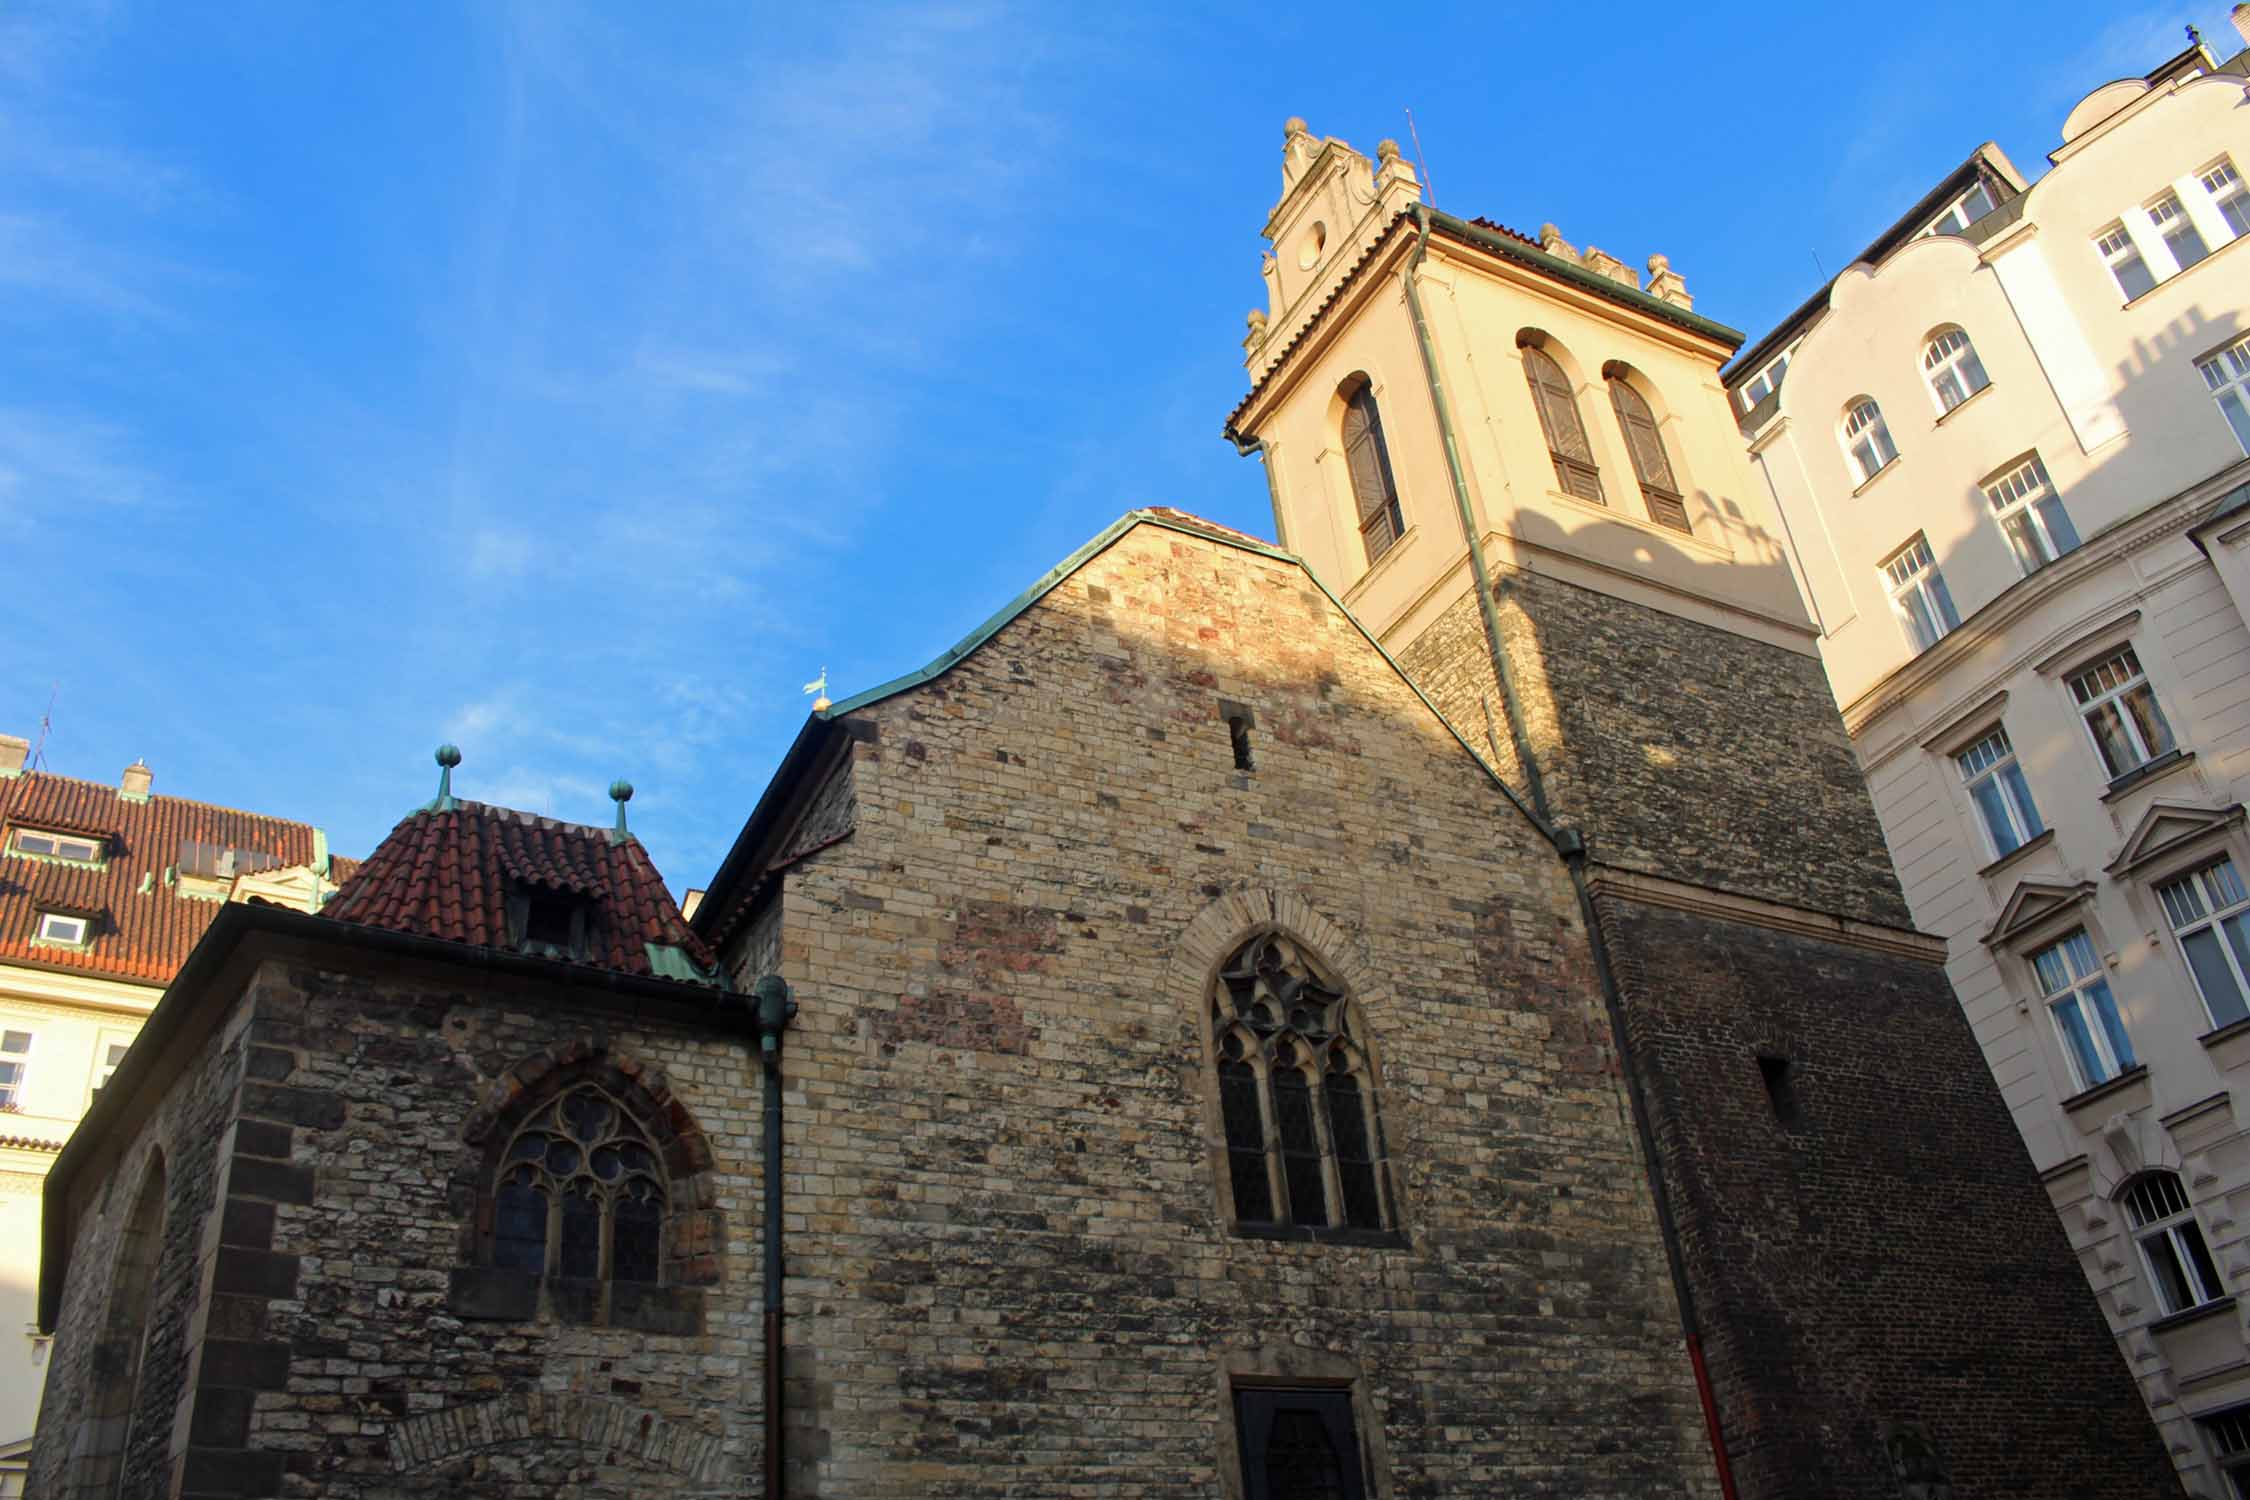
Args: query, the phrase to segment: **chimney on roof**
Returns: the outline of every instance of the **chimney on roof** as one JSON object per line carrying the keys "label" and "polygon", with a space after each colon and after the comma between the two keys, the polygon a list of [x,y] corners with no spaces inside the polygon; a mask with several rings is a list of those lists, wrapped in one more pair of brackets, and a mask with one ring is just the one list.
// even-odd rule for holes
{"label": "chimney on roof", "polygon": [[0,778],[11,778],[21,774],[30,750],[29,740],[19,736],[0,734]]}
{"label": "chimney on roof", "polygon": [[138,758],[124,770],[121,777],[120,794],[123,800],[134,802],[145,802],[149,799],[153,773],[144,760]]}
{"label": "chimney on roof", "polygon": [[2235,28],[2243,38],[2246,45],[2250,45],[2250,3],[2238,3],[2233,7],[2230,18]]}

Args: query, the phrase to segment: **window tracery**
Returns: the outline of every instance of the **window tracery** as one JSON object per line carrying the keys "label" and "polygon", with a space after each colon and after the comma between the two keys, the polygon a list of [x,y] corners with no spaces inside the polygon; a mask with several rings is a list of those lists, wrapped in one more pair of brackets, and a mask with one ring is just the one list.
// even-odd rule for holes
{"label": "window tracery", "polygon": [[598,1088],[580,1084],[534,1112],[510,1140],[495,1188],[491,1246],[492,1265],[574,1279],[654,1283],[661,1280],[662,1242],[669,1193],[660,1159],[630,1115]]}
{"label": "window tracery", "polygon": [[1371,1063],[1353,1028],[1352,1005],[1312,955],[1284,933],[1265,933],[1244,943],[1219,969],[1210,998],[1210,1021],[1235,1218],[1239,1223],[1378,1230],[1393,1227]]}

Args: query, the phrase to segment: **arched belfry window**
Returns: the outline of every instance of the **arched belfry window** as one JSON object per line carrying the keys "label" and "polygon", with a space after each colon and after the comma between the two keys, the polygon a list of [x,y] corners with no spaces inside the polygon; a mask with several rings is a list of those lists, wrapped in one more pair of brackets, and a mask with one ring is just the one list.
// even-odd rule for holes
{"label": "arched belfry window", "polygon": [[1606,504],[1595,459],[1570,380],[1559,364],[1534,342],[1525,342],[1521,345],[1526,376],[1553,461],[1559,487],[1566,493],[1599,504]]}
{"label": "arched belfry window", "polygon": [[1342,446],[1357,508],[1359,526],[1368,563],[1372,566],[1404,532],[1403,517],[1375,397],[1367,379],[1360,376],[1348,390],[1342,426]]}
{"label": "arched belfry window", "polygon": [[1614,408],[1651,519],[1662,525],[1693,534],[1680,490],[1652,412],[1645,398],[1626,381],[1622,374],[1612,370],[1607,379]]}
{"label": "arched belfry window", "polygon": [[1219,968],[1211,994],[1210,1021],[1235,1220],[1242,1225],[1379,1230],[1395,1226],[1377,1109],[1377,1083],[1361,1038],[1356,1035],[1350,1002],[1315,957],[1287,935],[1267,932],[1245,943]]}
{"label": "arched belfry window", "polygon": [[532,1114],[509,1142],[494,1189],[490,1251],[493,1266],[578,1280],[653,1283],[660,1281],[668,1194],[662,1161],[633,1119],[599,1088],[580,1084]]}

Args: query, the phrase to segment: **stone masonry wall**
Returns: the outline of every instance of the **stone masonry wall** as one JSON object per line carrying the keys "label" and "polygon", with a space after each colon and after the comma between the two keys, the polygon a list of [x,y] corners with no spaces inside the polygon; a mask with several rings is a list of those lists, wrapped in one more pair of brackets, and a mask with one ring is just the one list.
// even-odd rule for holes
{"label": "stone masonry wall", "polygon": [[[1885,1443],[1902,1423],[1926,1434],[1957,1495],[1982,1497],[2178,1496],[2178,1480],[1939,966],[1603,896],[1598,907],[1623,992],[1628,1035],[1649,1099],[1738,1483],[1745,1500],[1802,1495],[1889,1500],[1901,1492]],[[1786,1061],[1785,1121],[1760,1068],[1761,1055]]]}
{"label": "stone masonry wall", "polygon": [[[1296,566],[1146,525],[1128,532],[943,677],[855,713],[856,832],[789,870],[781,952],[803,1009],[789,1037],[791,1495],[844,1497],[1236,1494],[1227,1373],[1350,1381],[1379,1496],[1714,1494],[1714,1474],[1578,910],[1561,866],[1467,754]],[[1381,1127],[1403,1210],[1400,1232],[1336,1244],[1237,1232],[1221,1219],[1206,1037],[1211,972],[1242,939],[1277,924],[1311,942],[1350,982],[1378,1061]],[[1237,771],[1221,705],[1250,712],[1253,771]]]}
{"label": "stone masonry wall", "polygon": [[245,1062],[240,1021],[211,1033],[154,1114],[121,1149],[93,1205],[75,1227],[54,1346],[33,1447],[29,1494],[71,1500],[92,1477],[86,1464],[71,1461],[94,1443],[86,1428],[105,1391],[124,1379],[130,1355],[106,1335],[122,1240],[150,1166],[160,1158],[164,1177],[164,1214],[147,1314],[138,1386],[132,1391],[122,1483],[113,1491],[105,1483],[100,1493],[166,1494],[174,1422],[187,1389],[208,1247],[206,1233],[218,1190],[222,1152]]}
{"label": "stone masonry wall", "polygon": [[[461,968],[416,971],[337,949],[333,962],[266,966],[258,988],[226,1233],[238,1270],[221,1278],[210,1321],[237,1344],[239,1379],[205,1364],[198,1441],[241,1450],[242,1494],[513,1497],[738,1494],[757,1466],[759,1326],[754,1218],[758,1079],[740,1043],[711,1026],[639,1020],[563,989]],[[510,1115],[581,1079],[645,1112],[673,1190],[664,1286],[639,1293],[549,1281],[478,1268],[478,1198],[489,1182],[488,1153],[505,1145]]]}
{"label": "stone masonry wall", "polygon": [[[1539,575],[1503,567],[1495,586],[1520,707],[1555,822],[1580,826],[1598,862],[1865,920],[1906,927],[1910,920],[1872,804],[1817,656],[1795,653]],[[1483,746],[1486,696],[1504,749],[1509,737],[1472,592],[1397,655],[1451,719]]]}

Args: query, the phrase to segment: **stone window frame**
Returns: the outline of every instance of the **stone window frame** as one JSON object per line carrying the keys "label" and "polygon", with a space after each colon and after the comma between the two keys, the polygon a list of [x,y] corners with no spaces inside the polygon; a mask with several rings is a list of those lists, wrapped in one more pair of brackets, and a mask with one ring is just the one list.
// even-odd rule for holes
{"label": "stone window frame", "polygon": [[[527,1057],[508,1070],[466,1124],[449,1195],[462,1213],[455,1268],[450,1272],[449,1310],[462,1318],[519,1322],[551,1320],[572,1324],[631,1328],[646,1333],[696,1335],[703,1329],[705,1289],[723,1283],[726,1227],[718,1201],[716,1162],[707,1136],[685,1103],[674,1095],[664,1074],[600,1036],[580,1036]],[[498,1185],[511,1165],[508,1151],[528,1124],[562,1098],[587,1086],[599,1091],[629,1120],[660,1162],[668,1206],[659,1234],[660,1279],[654,1283],[565,1277],[551,1267],[539,1274],[496,1265],[494,1253]]]}
{"label": "stone window frame", "polygon": [[2004,983],[2020,1015],[2044,1017],[2031,1026],[2036,1050],[2054,1090],[2053,1098],[2064,1105],[2138,1075],[2145,1067],[2135,1052],[2135,1062],[2104,1082],[2081,1088],[2077,1082],[2076,1066],[2066,1052],[2067,1045],[2049,1007],[2050,1000],[2032,962],[2034,954],[2082,929],[2110,986],[2112,1000],[2122,1017],[2128,1007],[2118,981],[2123,977],[2112,961],[2118,951],[2108,936],[2095,884],[2083,881],[2068,894],[2027,919],[2008,922],[1985,937],[1986,946],[2010,959],[2000,966]]}
{"label": "stone window frame", "polygon": [[2214,1016],[2189,963],[2159,888],[2228,860],[2250,880],[2250,832],[2242,807],[2208,808],[2182,803],[2155,803],[2142,821],[2208,820],[2202,830],[2158,842],[2159,847],[2136,854],[2139,837],[2129,837],[2127,851],[2104,870],[2124,895],[2129,911],[2153,935],[2157,935],[2194,1009],[2214,1031],[2226,1029]]}
{"label": "stone window frame", "polygon": [[[2134,1245],[2141,1281],[2154,1304],[2155,1322],[2230,1304],[2233,1299],[2212,1250],[2198,1210],[2182,1174],[2161,1164],[2133,1173],[2112,1192],[2126,1236]],[[2174,1258],[2174,1266],[2190,1299],[2177,1304],[2158,1273],[2150,1243],[2159,1241]],[[2160,1190],[2168,1186],[2177,1203],[2175,1208]]]}
{"label": "stone window frame", "polygon": [[[1384,990],[1355,943],[1323,914],[1293,894],[1251,889],[1221,894],[1188,923],[1175,950],[1167,986],[1196,1029],[1197,1087],[1201,1096],[1206,1153],[1213,1175],[1214,1204],[1221,1230],[1230,1237],[1402,1249],[1411,1245],[1411,1211],[1390,1142],[1396,1134],[1397,1100],[1383,1082],[1388,1076],[1371,1020],[1382,1011]],[[1321,1227],[1242,1221],[1235,1211],[1227,1138],[1220,1096],[1216,1029],[1210,1024],[1211,993],[1222,966],[1244,945],[1268,933],[1280,935],[1318,955],[1353,1018],[1353,1040],[1375,1085],[1373,1151],[1386,1222],[1381,1230],[1335,1225]]]}
{"label": "stone window frame", "polygon": [[1220,1500],[1248,1500],[1242,1462],[1242,1441],[1236,1396],[1242,1391],[1266,1389],[1330,1389],[1348,1394],[1362,1468],[1363,1487],[1368,1500],[1391,1500],[1394,1494],[1381,1414],[1371,1400],[1368,1381],[1358,1361],[1349,1355],[1291,1344],[1271,1343],[1226,1350],[1220,1356],[1215,1374],[1218,1409],[1216,1458]]}

